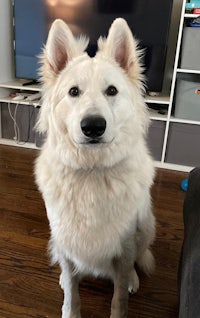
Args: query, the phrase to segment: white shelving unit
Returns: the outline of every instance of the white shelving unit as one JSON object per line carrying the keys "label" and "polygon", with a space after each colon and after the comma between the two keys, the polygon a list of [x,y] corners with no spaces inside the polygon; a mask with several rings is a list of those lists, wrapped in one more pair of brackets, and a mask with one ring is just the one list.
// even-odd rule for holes
{"label": "white shelving unit", "polygon": [[[146,96],[145,100],[149,107],[149,114],[153,124],[161,127],[163,136],[161,145],[159,158],[156,162],[156,166],[164,168],[186,171],[190,171],[193,167],[193,165],[187,165],[180,163],[171,162],[167,159],[168,147],[171,142],[170,137],[170,128],[172,124],[184,124],[186,128],[186,134],[187,132],[187,125],[200,126],[200,121],[194,121],[177,118],[174,117],[172,112],[174,103],[177,76],[183,74],[196,74],[200,76],[200,70],[187,70],[179,68],[179,63],[182,37],[184,22],[185,20],[197,17],[197,15],[185,14],[185,4],[186,0],[179,0],[182,4],[182,9],[181,13],[177,44],[174,66],[171,81],[171,89],[168,95],[161,94],[158,96]],[[9,94],[12,92],[21,90],[34,93],[41,90],[40,85],[23,86],[25,80],[18,80],[14,79],[13,54],[12,22],[12,14],[11,1],[5,0],[1,0],[0,5],[0,44],[1,48],[0,61],[0,103],[14,103],[22,105],[27,105],[27,102],[23,101],[13,101]],[[15,140],[0,138],[0,143],[11,145],[16,145]],[[157,105],[159,108],[165,107],[165,114],[161,114],[152,107]],[[18,146],[36,148],[35,143],[27,143]],[[37,106],[37,102],[30,105]],[[155,144],[154,139],[149,142]],[[174,151],[176,151],[176,145],[174,145]],[[159,135],[159,131],[155,135]]]}
{"label": "white shelving unit", "polygon": [[41,89],[40,85],[36,84],[29,85],[27,86],[22,86],[28,81],[24,79],[18,79],[20,80],[15,79],[10,81],[4,83],[4,82],[0,84],[0,87],[3,88],[18,90],[25,90],[29,91],[36,92],[40,91]]}
{"label": "white shelving unit", "polygon": [[[186,0],[183,0],[180,21],[178,37],[176,51],[174,67],[172,79],[172,83],[171,88],[169,104],[168,115],[165,133],[161,163],[158,165],[185,171],[189,171],[194,167],[192,166],[176,165],[170,164],[166,162],[166,153],[167,147],[169,140],[169,128],[171,123],[181,123],[185,125],[195,125],[200,126],[200,121],[190,120],[178,118],[174,117],[172,114],[173,103],[175,102],[175,91],[177,79],[178,74],[195,74],[200,75],[200,70],[192,69],[184,69],[179,67],[180,63],[181,49],[183,34],[184,25],[188,18],[189,19],[193,19],[198,17],[199,15],[195,14],[191,14],[185,13],[185,10]],[[199,78],[199,84],[200,82],[200,76]],[[185,126],[186,128],[186,132],[187,130],[187,126]],[[200,165],[200,160],[199,163]]]}

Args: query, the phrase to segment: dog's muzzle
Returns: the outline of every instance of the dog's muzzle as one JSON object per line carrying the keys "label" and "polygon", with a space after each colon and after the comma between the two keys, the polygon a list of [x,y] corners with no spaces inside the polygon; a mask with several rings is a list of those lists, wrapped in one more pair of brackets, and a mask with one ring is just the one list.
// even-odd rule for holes
{"label": "dog's muzzle", "polygon": [[99,143],[101,139],[101,138],[104,133],[106,129],[106,121],[103,117],[96,115],[92,115],[94,116],[88,116],[82,119],[81,124],[80,122],[81,129],[84,135],[86,136],[89,143]]}

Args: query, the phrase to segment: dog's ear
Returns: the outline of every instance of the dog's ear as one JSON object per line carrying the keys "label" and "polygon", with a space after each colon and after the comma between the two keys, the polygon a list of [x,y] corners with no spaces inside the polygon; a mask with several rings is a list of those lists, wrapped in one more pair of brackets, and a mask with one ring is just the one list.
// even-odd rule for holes
{"label": "dog's ear", "polygon": [[[42,78],[45,83],[45,77],[49,78],[53,75],[57,75],[61,71],[62,71],[68,62],[73,58],[83,53],[83,52],[87,46],[89,40],[84,37],[82,37],[75,39],[71,31],[65,22],[57,18],[52,25],[48,36],[46,45],[43,53],[41,57],[41,65],[42,63],[41,72]],[[51,71],[51,76],[49,76]]]}
{"label": "dog's ear", "polygon": [[48,98],[49,94],[47,94],[48,90],[51,92],[53,86],[58,74],[62,71],[70,60],[77,56],[81,55],[87,46],[88,44],[88,39],[84,37],[74,38],[73,34],[67,25],[62,20],[58,19],[52,25],[48,37],[46,45],[43,52],[40,57],[41,67],[39,71],[40,78],[43,83],[44,87],[43,101],[43,105],[40,110],[40,114],[36,125],[36,129],[40,132],[45,133],[48,131],[49,123],[48,125],[49,111],[49,105],[52,103],[49,103]]}
{"label": "dog's ear", "polygon": [[115,19],[110,28],[107,39],[105,41],[100,39],[98,43],[100,52],[114,59],[130,76],[133,71],[140,73],[140,65],[139,61],[141,53],[137,46],[137,42],[134,38],[130,29],[126,21],[120,18]]}

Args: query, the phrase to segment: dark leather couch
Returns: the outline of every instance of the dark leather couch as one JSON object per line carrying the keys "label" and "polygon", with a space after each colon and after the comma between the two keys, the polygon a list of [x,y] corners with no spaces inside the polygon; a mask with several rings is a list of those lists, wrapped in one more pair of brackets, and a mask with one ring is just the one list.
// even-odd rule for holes
{"label": "dark leather couch", "polygon": [[190,172],[189,177],[188,191],[187,191],[184,203],[183,211],[184,227],[184,240],[180,259],[179,270],[179,318],[200,318],[200,168],[195,168]]}

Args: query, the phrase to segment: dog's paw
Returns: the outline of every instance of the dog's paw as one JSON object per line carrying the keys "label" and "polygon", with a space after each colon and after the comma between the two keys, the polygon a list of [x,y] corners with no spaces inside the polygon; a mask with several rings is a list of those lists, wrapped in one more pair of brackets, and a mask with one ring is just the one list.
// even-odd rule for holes
{"label": "dog's paw", "polygon": [[130,294],[132,294],[136,293],[139,288],[139,278],[135,270],[136,269],[133,269],[130,275],[129,284],[128,290]]}

